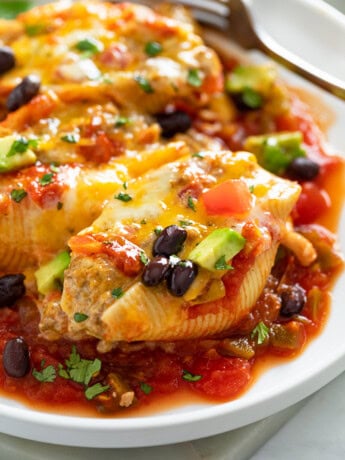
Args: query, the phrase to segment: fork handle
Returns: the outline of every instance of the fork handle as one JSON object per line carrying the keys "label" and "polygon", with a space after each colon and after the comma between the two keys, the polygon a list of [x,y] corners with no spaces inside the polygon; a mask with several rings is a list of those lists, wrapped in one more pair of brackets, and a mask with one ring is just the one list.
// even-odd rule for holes
{"label": "fork handle", "polygon": [[317,68],[280,46],[267,35],[261,32],[257,31],[257,48],[277,61],[296,73],[327,91],[340,98],[345,100],[345,82],[335,77],[333,77],[327,73]]}

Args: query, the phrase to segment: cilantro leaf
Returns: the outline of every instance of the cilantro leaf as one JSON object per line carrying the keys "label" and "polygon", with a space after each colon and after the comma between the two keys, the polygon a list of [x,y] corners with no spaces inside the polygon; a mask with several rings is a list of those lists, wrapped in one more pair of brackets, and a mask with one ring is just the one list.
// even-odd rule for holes
{"label": "cilantro leaf", "polygon": [[73,144],[78,142],[79,140],[79,136],[77,134],[69,133],[60,137],[61,140],[67,143],[69,143]]}
{"label": "cilantro leaf", "polygon": [[150,385],[144,382],[141,382],[140,384],[140,388],[143,393],[147,395],[151,393],[153,389],[154,388]]}
{"label": "cilantro leaf", "polygon": [[192,197],[190,196],[189,195],[187,202],[187,206],[195,212],[196,212],[196,208],[195,203]]}
{"label": "cilantro leaf", "polygon": [[227,263],[225,259],[225,255],[222,255],[215,263],[214,268],[217,270],[232,270],[233,268],[232,266]]}
{"label": "cilantro leaf", "polygon": [[265,341],[269,336],[269,329],[261,320],[253,330],[251,334],[251,338],[254,339],[256,338],[258,345],[260,345],[265,342]]}
{"label": "cilantro leaf", "polygon": [[123,116],[119,116],[116,120],[115,123],[115,127],[121,127],[126,125],[130,123],[130,119],[127,117]]}
{"label": "cilantro leaf", "polygon": [[191,86],[196,87],[200,87],[202,84],[202,79],[200,75],[200,73],[198,69],[191,69],[188,71],[187,80],[188,82]]}
{"label": "cilantro leaf", "polygon": [[183,370],[183,373],[182,378],[187,381],[190,382],[196,382],[202,379],[202,375],[199,375],[193,374],[185,370]]}
{"label": "cilantro leaf", "polygon": [[50,365],[45,368],[41,369],[41,371],[38,371],[38,370],[34,368],[32,372],[33,377],[40,382],[54,382],[56,378],[56,371],[54,365]]}
{"label": "cilantro leaf", "polygon": [[111,291],[111,295],[115,298],[117,299],[121,298],[124,294],[124,293],[121,287],[117,287],[119,288],[115,288]]}
{"label": "cilantro leaf", "polygon": [[87,388],[85,391],[85,396],[87,400],[92,400],[92,399],[100,394],[104,393],[106,391],[110,388],[109,385],[104,386],[103,387],[101,383],[97,383],[92,386]]}
{"label": "cilantro leaf", "polygon": [[154,229],[154,234],[155,232],[156,236],[158,236],[162,233],[163,229],[163,227],[159,226],[158,226]]}
{"label": "cilantro leaf", "polygon": [[144,77],[140,75],[138,75],[134,77],[134,79],[142,90],[146,93],[149,94],[154,92],[154,90],[152,86],[148,80]]}
{"label": "cilantro leaf", "polygon": [[27,192],[23,189],[13,189],[10,193],[11,199],[16,202],[18,203],[24,199],[27,195]]}
{"label": "cilantro leaf", "polygon": [[39,142],[35,139],[29,139],[29,140],[23,137],[19,137],[19,138],[15,140],[12,144],[10,149],[6,156],[9,157],[13,156],[17,154],[22,154],[26,152],[29,148],[33,147],[37,147],[38,143]]}
{"label": "cilantro leaf", "polygon": [[114,196],[114,198],[124,202],[128,202],[132,200],[133,199],[130,195],[126,193],[121,192],[119,193],[118,194]]}
{"label": "cilantro leaf", "polygon": [[153,41],[149,41],[151,42],[147,42],[145,46],[145,52],[148,56],[153,57],[159,54],[162,50],[163,49],[161,44],[159,42]]}
{"label": "cilantro leaf", "polygon": [[75,322],[79,323],[84,321],[88,319],[89,316],[83,313],[78,312],[74,314],[74,318],[73,316]]}
{"label": "cilantro leaf", "polygon": [[62,369],[59,368],[59,375],[63,374],[65,379],[68,373],[69,378],[75,382],[83,384],[86,386],[88,385],[93,376],[97,375],[101,369],[102,362],[97,358],[94,360],[82,359],[78,353],[75,346],[73,346],[69,359],[65,360],[66,366],[66,372]]}
{"label": "cilantro leaf", "polygon": [[145,265],[147,265],[149,262],[149,260],[145,252],[143,251],[141,251],[140,256],[140,261]]}
{"label": "cilantro leaf", "polygon": [[89,52],[93,54],[95,54],[102,51],[103,49],[103,43],[91,37],[89,37],[79,41],[75,46],[79,51],[85,52]]}
{"label": "cilantro leaf", "polygon": [[47,173],[43,175],[43,176],[39,178],[39,181],[40,185],[44,186],[48,185],[52,182],[54,174],[53,172],[51,173]]}

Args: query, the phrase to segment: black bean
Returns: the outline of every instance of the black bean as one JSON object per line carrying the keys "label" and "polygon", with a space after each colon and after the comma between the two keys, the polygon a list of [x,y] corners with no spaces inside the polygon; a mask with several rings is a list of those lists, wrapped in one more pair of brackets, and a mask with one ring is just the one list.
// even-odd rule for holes
{"label": "black bean", "polygon": [[167,258],[163,256],[157,256],[148,263],[145,267],[142,277],[142,281],[145,285],[150,287],[155,286],[162,282],[167,276],[171,267]]}
{"label": "black bean", "polygon": [[279,294],[281,298],[281,303],[280,314],[285,317],[290,317],[300,312],[304,306],[306,302],[306,293],[304,289],[299,285],[298,284],[291,286],[284,286],[280,291],[279,289]]}
{"label": "black bean", "polygon": [[18,378],[23,377],[29,372],[30,368],[30,360],[29,349],[27,344],[23,338],[18,337],[8,341],[5,345],[3,356],[3,366],[7,375]]}
{"label": "black bean", "polygon": [[156,119],[161,128],[162,132],[162,136],[165,138],[169,138],[173,137],[176,133],[183,133],[187,131],[192,126],[192,121],[190,117],[186,112],[180,111],[175,111],[177,112],[157,114]]}
{"label": "black bean", "polygon": [[287,169],[287,174],[292,178],[298,180],[305,181],[312,180],[319,174],[320,168],[319,164],[308,158],[304,157],[296,157],[290,164]]}
{"label": "black bean", "polygon": [[25,294],[25,287],[24,283],[25,277],[23,274],[11,274],[0,277],[0,307],[10,307]]}
{"label": "black bean", "polygon": [[11,112],[16,110],[22,106],[26,104],[34,97],[38,94],[40,87],[40,78],[34,75],[30,75],[26,77],[12,90],[7,99],[6,104],[7,109]]}
{"label": "black bean", "polygon": [[0,46],[0,74],[2,74],[12,69],[15,65],[15,56],[13,51],[10,47],[4,46]]}
{"label": "black bean", "polygon": [[187,235],[187,231],[184,229],[175,225],[172,225],[165,228],[155,241],[153,247],[153,256],[160,255],[169,256],[177,253],[181,251],[183,244],[186,239]]}
{"label": "black bean", "polygon": [[184,295],[188,290],[192,283],[196,277],[198,272],[198,268],[196,264],[189,260],[181,260],[178,264],[174,266],[168,276],[167,281],[167,285],[170,292],[173,296],[179,297]]}

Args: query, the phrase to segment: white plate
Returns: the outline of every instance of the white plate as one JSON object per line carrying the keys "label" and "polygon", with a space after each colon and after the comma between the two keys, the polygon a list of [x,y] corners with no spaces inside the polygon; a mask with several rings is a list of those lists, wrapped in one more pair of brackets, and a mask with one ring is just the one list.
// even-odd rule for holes
{"label": "white plate", "polygon": [[[29,439],[57,444],[90,447],[131,447],[161,445],[209,436],[236,428],[266,417],[300,400],[320,388],[345,369],[345,346],[344,335],[345,313],[343,302],[345,295],[345,274],[343,274],[334,288],[332,312],[326,327],[321,336],[312,342],[301,356],[290,362],[286,362],[269,370],[263,374],[254,386],[240,398],[232,402],[214,405],[191,405],[169,410],[153,416],[115,419],[104,419],[86,418],[49,414],[30,409],[6,398],[0,398],[0,431]],[[333,10],[318,0],[287,0],[283,2],[272,2],[268,0],[255,0],[253,7],[256,18],[276,37],[289,37],[287,44],[292,51],[296,51],[306,59],[310,55],[310,48],[307,43],[311,43],[318,52],[312,54],[313,63],[322,67],[327,61],[328,70],[344,79],[344,74],[339,74],[345,53],[345,19],[335,14]],[[311,88],[322,101],[332,108],[336,116],[336,121],[330,132],[330,140],[333,146],[345,153],[345,138],[343,134],[345,126],[345,104],[331,96]],[[341,248],[345,254],[345,213],[343,210],[339,232]],[[305,86],[304,82],[285,71],[283,73],[289,83]],[[314,34],[310,40],[301,27],[304,23]],[[302,29],[302,37],[298,34]]]}

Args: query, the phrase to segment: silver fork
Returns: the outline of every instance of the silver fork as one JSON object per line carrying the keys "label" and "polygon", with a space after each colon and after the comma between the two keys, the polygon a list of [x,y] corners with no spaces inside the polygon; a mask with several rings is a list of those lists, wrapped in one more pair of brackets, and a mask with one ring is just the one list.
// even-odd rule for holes
{"label": "silver fork", "polygon": [[[204,25],[210,26],[222,30],[225,35],[242,47],[246,49],[256,49],[261,51],[318,86],[345,100],[345,83],[338,79],[302,60],[297,56],[277,45],[256,26],[251,16],[248,0],[172,0],[171,3],[180,4],[189,7],[192,11],[195,18]],[[141,3],[152,5],[159,3],[159,0],[137,0]]]}

